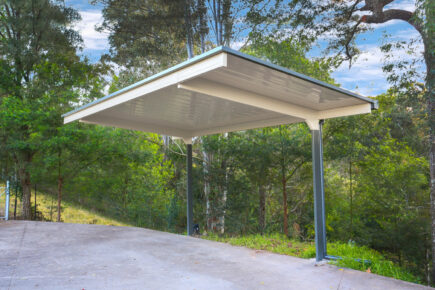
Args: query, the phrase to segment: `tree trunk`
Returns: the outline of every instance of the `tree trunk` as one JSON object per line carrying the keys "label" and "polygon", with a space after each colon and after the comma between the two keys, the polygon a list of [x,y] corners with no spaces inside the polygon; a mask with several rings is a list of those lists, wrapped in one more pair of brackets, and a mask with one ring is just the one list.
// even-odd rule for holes
{"label": "tree trunk", "polygon": [[63,179],[60,175],[58,178],[58,196],[57,213],[57,222],[61,222],[61,207],[62,193]]}
{"label": "tree trunk", "polygon": [[223,0],[222,8],[222,12],[223,32],[223,37],[222,41],[223,41],[222,45],[226,45],[229,46],[231,41],[233,28],[233,21],[231,18],[231,13],[232,1],[230,0]]}
{"label": "tree trunk", "polygon": [[352,163],[353,162],[349,161],[349,173],[350,185],[349,189],[350,201],[350,228],[349,233],[351,241],[353,238],[353,189],[352,170]]}
{"label": "tree trunk", "polygon": [[225,213],[226,213],[225,209],[227,197],[227,190],[226,186],[223,190],[222,198],[220,204],[221,209],[220,210],[220,214],[218,220],[218,225],[217,230],[220,234],[224,234],[225,230]]}
{"label": "tree trunk", "polygon": [[27,170],[26,167],[22,167],[24,168],[19,169],[20,181],[22,189],[22,216],[24,220],[30,220],[31,218],[31,187],[30,174]]}
{"label": "tree trunk", "polygon": [[37,188],[35,183],[34,192],[34,220],[37,220],[38,216],[37,218]]}
{"label": "tree trunk", "polygon": [[221,36],[221,26],[222,28],[221,21],[222,21],[221,16],[221,1],[219,0],[213,0],[212,9],[212,13],[214,21],[214,27],[216,39],[216,45],[221,45],[222,43],[220,36]]}
{"label": "tree trunk", "polygon": [[283,227],[284,233],[287,237],[288,235],[288,218],[287,199],[286,184],[287,182],[285,176],[283,176],[282,181],[283,200]]}
{"label": "tree trunk", "polygon": [[14,210],[14,220],[16,220],[16,216],[17,204],[18,188],[18,184],[16,179],[15,177],[16,182],[15,187],[15,195]]}
{"label": "tree trunk", "polygon": [[431,274],[430,267],[430,249],[428,248],[426,248],[426,252],[425,269],[426,281],[427,286],[430,286],[430,279],[431,281],[430,274]]}
{"label": "tree trunk", "polygon": [[[435,91],[434,93],[435,87],[435,75],[432,71],[431,76],[428,76],[428,82],[429,106],[430,138],[430,154],[429,158],[430,164],[430,175],[431,187],[430,194],[431,206],[432,228],[432,282],[435,282],[435,111],[434,113],[435,107]],[[431,58],[435,61],[435,57]],[[433,69],[435,68],[429,68],[427,69]]]}
{"label": "tree trunk", "polygon": [[199,21],[199,25],[200,43],[201,53],[204,53],[206,48],[205,47],[205,38],[208,31],[207,22],[207,8],[205,4],[205,0],[199,0],[198,3]]}
{"label": "tree trunk", "polygon": [[426,17],[427,21],[426,26],[427,35],[423,37],[425,49],[424,55],[425,59],[427,73],[426,74],[426,85],[428,97],[428,117],[429,115],[430,145],[429,157],[430,165],[430,183],[431,187],[430,194],[431,207],[432,229],[432,268],[431,283],[435,282],[435,111],[435,66],[434,68],[435,60],[435,41],[434,43],[435,28],[433,24],[429,19],[433,19],[435,16],[435,3],[432,1],[428,1],[426,5]]}
{"label": "tree trunk", "polygon": [[259,228],[261,233],[263,234],[265,227],[265,215],[266,195],[266,189],[265,185],[259,185]]}
{"label": "tree trunk", "polygon": [[50,220],[52,223],[53,219],[53,213],[54,201],[54,197],[53,194],[51,198],[50,213]]}
{"label": "tree trunk", "polygon": [[128,199],[128,186],[129,180],[128,176],[125,176],[124,179],[124,186],[122,196],[123,208],[122,212],[122,216],[127,217],[127,213],[128,213],[127,209]]}
{"label": "tree trunk", "polygon": [[219,206],[219,210],[218,225],[217,229],[220,234],[224,234],[225,230],[225,223],[226,205],[228,190],[228,176],[227,163],[225,159],[225,156],[223,156],[223,160],[221,165],[221,169],[225,172],[224,179],[224,184],[221,189],[222,194],[220,197]]}
{"label": "tree trunk", "polygon": [[185,19],[186,39],[186,46],[188,57],[189,59],[194,57],[194,47],[192,31],[192,23],[191,4],[191,0],[185,0],[185,16],[184,14]]}
{"label": "tree trunk", "polygon": [[211,158],[210,157],[210,153],[209,153],[204,150],[203,149],[202,155],[203,153],[203,162],[204,184],[204,192],[206,203],[206,215],[207,231],[213,231],[213,221],[211,211],[210,195],[211,193],[210,189],[209,174],[209,166]]}

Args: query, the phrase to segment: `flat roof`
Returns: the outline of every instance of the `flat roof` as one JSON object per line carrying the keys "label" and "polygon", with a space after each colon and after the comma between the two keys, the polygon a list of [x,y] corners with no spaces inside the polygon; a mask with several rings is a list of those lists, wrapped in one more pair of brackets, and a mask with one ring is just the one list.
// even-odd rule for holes
{"label": "flat roof", "polygon": [[204,135],[301,122],[306,122],[313,129],[318,120],[358,114],[368,113],[377,108],[377,101],[326,83],[226,47],[221,46],[195,57],[93,102],[85,105],[63,115],[65,123],[76,121],[150,132],[179,137],[186,139]]}

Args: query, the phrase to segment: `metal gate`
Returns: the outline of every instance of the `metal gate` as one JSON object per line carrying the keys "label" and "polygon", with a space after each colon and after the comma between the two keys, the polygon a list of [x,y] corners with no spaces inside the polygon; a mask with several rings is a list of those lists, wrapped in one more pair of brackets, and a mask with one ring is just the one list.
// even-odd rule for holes
{"label": "metal gate", "polygon": [[[0,199],[3,199],[4,196],[4,211],[0,211],[0,215],[1,214],[4,216],[0,216],[0,219],[8,220],[9,216],[9,208],[10,192],[10,188],[9,181],[7,181],[6,184],[6,186],[0,186]],[[0,206],[1,208],[1,204]]]}

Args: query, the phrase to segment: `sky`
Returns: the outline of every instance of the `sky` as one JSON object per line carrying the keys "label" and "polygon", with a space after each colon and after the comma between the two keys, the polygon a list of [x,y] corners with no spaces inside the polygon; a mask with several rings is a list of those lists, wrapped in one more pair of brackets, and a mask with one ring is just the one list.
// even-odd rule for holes
{"label": "sky", "polygon": [[[386,92],[390,85],[387,81],[386,75],[382,70],[382,66],[384,57],[379,48],[383,41],[383,35],[386,31],[391,39],[398,40],[408,41],[412,39],[418,39],[418,34],[412,26],[402,21],[392,21],[382,24],[376,25],[374,30],[359,36],[356,41],[362,53],[349,69],[349,63],[343,63],[337,70],[332,73],[333,78],[344,88],[366,96],[374,96]],[[66,0],[66,5],[76,9],[81,14],[82,20],[74,25],[80,33],[84,41],[84,47],[82,54],[87,57],[93,62],[97,62],[103,54],[109,51],[108,34],[97,32],[94,27],[103,21],[101,10],[102,5],[91,5],[88,0]],[[385,7],[386,8],[405,9],[409,11],[415,11],[415,6],[414,1],[410,0],[397,0]],[[403,50],[395,51],[395,58],[400,59],[409,59],[421,57],[423,47],[421,42],[416,44],[417,50],[415,55],[409,55]],[[314,48],[309,54],[315,56],[319,49]],[[233,48],[237,49],[236,43]]]}

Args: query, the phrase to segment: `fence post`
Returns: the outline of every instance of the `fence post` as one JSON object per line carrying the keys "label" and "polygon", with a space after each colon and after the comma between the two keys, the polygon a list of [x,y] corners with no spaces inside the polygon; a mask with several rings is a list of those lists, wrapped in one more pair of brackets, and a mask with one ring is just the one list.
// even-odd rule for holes
{"label": "fence post", "polygon": [[34,216],[34,220],[37,220],[37,187],[35,183],[34,194],[35,210]]}
{"label": "fence post", "polygon": [[6,222],[8,220],[9,212],[9,195],[10,197],[9,192],[10,192],[9,189],[9,179],[6,183],[6,201],[5,214],[5,218]]}
{"label": "fence post", "polygon": [[17,204],[18,186],[18,182],[16,177],[15,179],[15,194],[14,209],[14,220],[16,220],[16,216]]}

